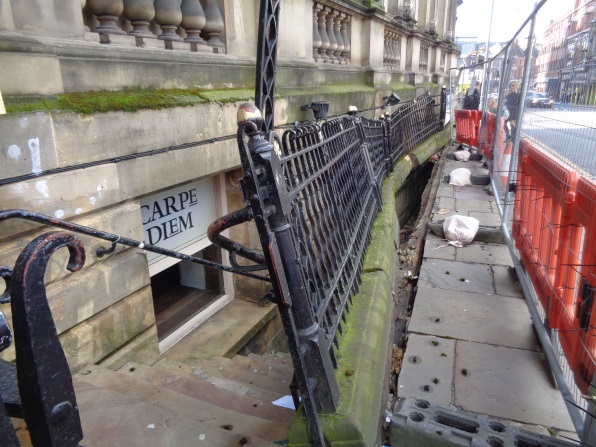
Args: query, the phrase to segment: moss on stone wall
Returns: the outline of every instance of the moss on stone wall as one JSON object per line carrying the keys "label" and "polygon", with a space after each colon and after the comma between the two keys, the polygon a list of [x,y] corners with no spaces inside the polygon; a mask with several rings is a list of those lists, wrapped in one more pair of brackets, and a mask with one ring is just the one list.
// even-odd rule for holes
{"label": "moss on stone wall", "polygon": [[[212,102],[227,103],[254,100],[254,91],[250,89],[197,89],[127,90],[112,92],[103,91],[74,92],[48,96],[9,96],[5,98],[7,113],[48,112],[65,111],[89,115],[116,111],[133,112],[145,109],[155,110],[196,105]],[[345,113],[348,105],[355,105],[360,108],[369,108],[381,103],[382,97],[392,90],[406,100],[412,99],[415,95],[416,87],[409,85],[396,85],[389,89],[380,90],[364,84],[348,85],[341,84],[317,87],[315,92],[312,88],[279,88],[275,99],[285,99],[289,104],[304,105],[316,100],[325,100],[331,103],[331,114]],[[288,117],[287,122],[311,118],[308,112],[301,112],[299,107],[292,107],[293,115]]]}

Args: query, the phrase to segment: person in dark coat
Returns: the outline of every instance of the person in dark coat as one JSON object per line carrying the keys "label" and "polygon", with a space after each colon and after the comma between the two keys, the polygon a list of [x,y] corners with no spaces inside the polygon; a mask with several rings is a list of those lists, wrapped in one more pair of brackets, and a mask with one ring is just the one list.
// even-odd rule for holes
{"label": "person in dark coat", "polygon": [[467,110],[478,110],[480,103],[480,89],[481,83],[477,81],[473,92],[468,91],[464,99],[463,108]]}
{"label": "person in dark coat", "polygon": [[509,86],[509,91],[505,98],[505,104],[509,113],[509,116],[507,120],[505,125],[506,137],[507,140],[511,140],[515,132],[517,126],[518,116],[518,109],[519,105],[520,95],[517,89],[518,86],[516,82],[512,81]]}

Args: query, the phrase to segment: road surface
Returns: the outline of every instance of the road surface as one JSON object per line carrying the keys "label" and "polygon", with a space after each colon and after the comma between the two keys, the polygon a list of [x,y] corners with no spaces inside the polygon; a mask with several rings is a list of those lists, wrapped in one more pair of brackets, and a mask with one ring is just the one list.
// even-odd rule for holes
{"label": "road surface", "polygon": [[579,106],[571,106],[568,110],[546,109],[527,108],[524,114],[521,131],[523,138],[527,138],[538,145],[550,150],[560,156],[579,171],[583,171],[592,177],[596,177],[596,108],[583,107]]}

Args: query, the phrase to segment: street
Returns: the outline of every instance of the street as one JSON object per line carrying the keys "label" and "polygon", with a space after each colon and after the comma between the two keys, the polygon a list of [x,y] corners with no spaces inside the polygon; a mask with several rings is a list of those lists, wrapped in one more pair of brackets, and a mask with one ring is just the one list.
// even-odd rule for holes
{"label": "street", "polygon": [[570,106],[569,110],[547,109],[526,108],[522,123],[522,138],[529,138],[534,142],[560,156],[579,171],[583,171],[592,177],[596,177],[596,109],[582,106]]}

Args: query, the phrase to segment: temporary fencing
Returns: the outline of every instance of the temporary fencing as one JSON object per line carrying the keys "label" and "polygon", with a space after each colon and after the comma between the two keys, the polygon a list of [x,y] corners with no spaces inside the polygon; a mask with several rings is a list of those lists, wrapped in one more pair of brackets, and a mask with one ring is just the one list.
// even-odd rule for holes
{"label": "temporary fencing", "polygon": [[[521,38],[534,35],[532,22],[544,2],[542,1],[526,23],[507,45],[488,57],[485,63],[466,67],[452,78],[452,94],[460,95],[459,104],[475,79],[482,81],[481,110],[465,110],[456,104],[452,113],[455,117],[454,143],[463,145],[472,151],[481,153],[491,179],[492,190],[501,216],[503,230],[541,342],[581,440],[589,445],[596,445],[596,424],[594,399],[596,387],[596,263],[596,107],[586,107],[587,96],[572,105],[563,104],[563,93],[575,85],[568,76],[569,63],[562,63],[558,79],[551,77],[545,81],[533,74],[532,47],[520,47]],[[539,93],[549,98],[541,110],[531,98]],[[571,14],[586,14],[585,8],[580,7]],[[593,71],[596,80],[596,64]],[[596,55],[596,46],[591,51]]]}

